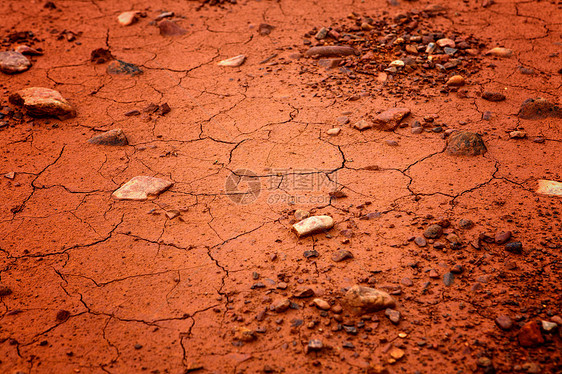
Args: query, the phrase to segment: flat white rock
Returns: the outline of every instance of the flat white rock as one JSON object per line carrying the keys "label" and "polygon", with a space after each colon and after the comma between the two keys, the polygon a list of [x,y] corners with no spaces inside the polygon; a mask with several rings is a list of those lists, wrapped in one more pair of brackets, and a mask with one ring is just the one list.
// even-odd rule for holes
{"label": "flat white rock", "polygon": [[237,67],[243,64],[247,56],[243,55],[239,55],[234,57],[218,62],[218,65],[221,66],[233,67]]}
{"label": "flat white rock", "polygon": [[332,217],[328,216],[312,216],[301,221],[293,225],[293,229],[296,233],[298,237],[301,237],[312,234],[326,231],[330,229],[334,226],[334,221]]}
{"label": "flat white rock", "polygon": [[554,196],[562,196],[562,182],[553,181],[549,180],[538,180],[538,184],[537,193],[545,195]]}
{"label": "flat white rock", "polygon": [[136,11],[128,11],[120,14],[117,19],[119,23],[123,26],[128,26],[136,22],[138,13],[140,12]]}
{"label": "flat white rock", "polygon": [[173,182],[158,178],[147,176],[138,176],[133,178],[122,186],[111,195],[115,198],[122,200],[145,200],[151,197],[154,197],[163,192],[173,185]]}

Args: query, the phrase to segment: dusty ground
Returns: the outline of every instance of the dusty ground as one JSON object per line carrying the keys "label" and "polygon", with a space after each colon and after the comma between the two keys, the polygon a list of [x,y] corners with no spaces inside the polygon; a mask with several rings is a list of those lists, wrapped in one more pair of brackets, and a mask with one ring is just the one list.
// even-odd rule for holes
{"label": "dusty ground", "polygon": [[[396,14],[427,7],[431,2],[341,1],[243,0],[217,7],[190,1],[55,1],[55,10],[42,3],[11,0],[0,5],[2,39],[16,31],[32,31],[25,43],[44,50],[44,56],[31,57],[32,69],[18,75],[1,75],[3,126],[0,130],[1,174],[16,172],[13,179],[3,177],[0,205],[0,284],[13,292],[1,295],[0,366],[1,373],[181,373],[193,370],[215,373],[300,372],[345,373],[389,371],[399,373],[562,372],[562,342],[559,331],[542,332],[544,343],[524,348],[518,342],[519,328],[530,321],[559,321],[562,314],[561,287],[562,199],[535,194],[537,179],[562,180],[562,129],[560,117],[524,121],[516,116],[522,101],[540,96],[558,104],[561,100],[562,1],[475,1],[434,1],[449,8],[433,18],[424,18],[423,30],[474,39],[479,53],[460,72],[468,81],[461,94],[444,86],[447,74],[432,68],[385,78],[376,64],[370,74],[355,72],[357,57],[349,57],[347,68],[323,69],[315,60],[294,56],[307,50],[311,29],[353,23],[350,12],[391,23]],[[309,298],[292,298],[300,287],[311,287],[317,296],[338,307],[346,288],[358,283],[392,292],[402,319],[394,326],[382,311],[364,316],[316,309]],[[65,120],[29,118],[8,102],[8,95],[31,85],[58,89],[76,107],[77,117]],[[174,180],[172,188],[151,201],[115,201],[111,193],[137,174]],[[488,150],[483,156],[455,157],[444,153],[446,137],[432,128],[471,130],[482,134]],[[405,127],[389,132],[354,129],[353,123],[396,105],[412,110]],[[328,233],[300,239],[291,232],[295,208],[333,216],[337,225]],[[247,168],[259,176],[260,195],[240,202],[225,190],[231,171]],[[107,64],[91,63],[90,52],[105,47],[118,59],[138,65],[144,72],[136,76],[106,74]],[[459,236],[463,244],[454,250],[443,238],[419,248],[414,242],[431,222],[450,220],[448,231]],[[523,254],[507,252],[503,245],[482,243],[480,250],[469,244],[481,235],[509,230],[523,245]],[[119,147],[91,145],[85,141],[103,130],[122,128],[130,145]],[[161,36],[151,21],[164,10],[176,12],[172,20],[188,31],[184,36]],[[126,10],[144,10],[146,17],[125,28],[115,18]],[[244,53],[248,60],[238,68],[218,67],[217,61]],[[484,57],[483,52],[497,46],[513,49],[512,58]],[[409,125],[430,115],[435,119],[422,134],[413,134]],[[169,104],[171,112],[163,116],[142,113],[149,104]],[[293,308],[281,313],[268,310],[271,303],[290,296]],[[506,101],[489,102],[479,96],[485,90],[505,93]],[[442,278],[456,264],[464,268],[447,287]],[[505,332],[496,325],[497,316],[511,317],[514,326]],[[355,258],[334,263],[332,254],[346,248]],[[241,327],[254,331],[254,341],[236,339]],[[406,354],[397,363],[389,363],[389,354],[397,347]],[[310,339],[322,340],[323,350],[306,352]],[[527,139],[509,139],[509,131],[525,130]],[[262,22],[275,27],[268,36],[257,32]],[[461,230],[459,219],[471,219],[476,227]],[[337,137],[325,134],[332,127],[343,128]],[[3,51],[20,42],[4,39]],[[306,258],[303,254],[314,249],[319,256]],[[342,115],[350,118],[348,125],[337,122]],[[136,109],[142,112],[136,117],[123,114]]]}

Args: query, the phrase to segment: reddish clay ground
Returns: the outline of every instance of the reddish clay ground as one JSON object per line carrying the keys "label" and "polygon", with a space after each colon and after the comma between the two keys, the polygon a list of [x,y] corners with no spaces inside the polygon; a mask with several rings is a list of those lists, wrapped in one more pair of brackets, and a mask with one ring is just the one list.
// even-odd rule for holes
{"label": "reddish clay ground", "polygon": [[[1,373],[182,373],[190,371],[217,373],[344,373],[371,372],[414,373],[526,372],[561,373],[562,366],[561,326],[548,332],[538,328],[542,321],[561,323],[562,199],[536,194],[537,179],[562,181],[562,119],[523,120],[516,116],[524,99],[542,97],[559,104],[562,82],[562,6],[560,1],[402,1],[347,1],[243,0],[218,6],[189,1],[55,1],[55,9],[44,8],[44,3],[10,0],[0,3],[3,51],[19,43],[6,37],[17,30],[33,32],[24,42],[44,51],[44,56],[31,57],[32,69],[17,75],[1,75],[3,126],[0,130],[1,174],[16,172],[13,179],[1,177],[0,224],[0,281],[1,285],[0,364]],[[476,51],[456,72],[466,77],[467,85],[456,90],[444,85],[450,73],[419,66],[413,73],[383,74],[384,65],[403,55],[379,51],[369,65],[353,55],[331,71],[317,65],[316,59],[294,58],[308,49],[303,40],[316,44],[313,28],[349,25],[367,15],[391,31],[396,15],[434,4],[448,7],[429,19],[418,13],[420,29],[455,38],[470,38]],[[55,88],[78,110],[75,119],[32,119],[7,102],[10,94],[28,86]],[[341,302],[346,289],[356,283],[391,292],[402,318],[395,326],[382,311],[357,317]],[[151,201],[119,201],[111,193],[137,174],[173,180],[172,188]],[[480,132],[489,151],[481,156],[454,157],[444,152],[446,136],[434,127]],[[249,169],[259,176],[261,192],[255,201],[237,205],[224,186],[232,170]],[[299,239],[291,231],[295,208],[332,216],[337,224],[327,233]],[[394,106],[412,110],[403,127],[389,132],[354,129],[352,124]],[[108,48],[115,58],[138,65],[144,72],[136,76],[106,74],[107,63],[92,64],[89,53],[96,48]],[[432,223],[450,221],[445,234],[456,234],[461,244],[441,238],[419,248],[413,241]],[[85,142],[102,130],[122,128],[130,145],[118,147],[93,145]],[[188,31],[182,36],[162,36],[150,22],[164,10],[176,13],[172,20]],[[508,230],[523,246],[523,253],[513,253],[485,238],[478,249],[469,243]],[[292,297],[304,286],[335,307],[322,312],[307,298]],[[146,11],[146,17],[126,28],[117,23],[117,15],[126,10]],[[241,54],[248,56],[244,65],[234,68],[216,66],[218,61]],[[168,103],[172,111],[163,116],[141,112],[150,104]],[[510,58],[484,57],[484,52],[499,45],[514,51]],[[521,346],[522,327],[534,325],[535,346]],[[289,296],[293,307],[279,314],[269,309],[272,303]],[[479,97],[483,91],[502,92],[507,100],[492,103]],[[331,256],[340,248],[350,251],[354,258],[335,263]],[[415,135],[409,125],[432,116],[423,133]],[[463,267],[448,287],[442,279],[456,264]],[[498,316],[510,317],[514,326],[504,331],[495,323]],[[308,352],[309,340],[322,340],[323,349]],[[510,140],[509,131],[523,130],[528,137]],[[275,26],[268,36],[258,32],[261,23]],[[250,329],[250,341],[239,340],[240,328]],[[473,220],[474,228],[460,228],[459,219]],[[390,358],[396,349],[405,354],[394,364]],[[337,137],[325,133],[335,126],[343,128]],[[139,116],[123,115],[137,108]],[[303,256],[313,249],[318,257]],[[351,123],[337,122],[344,115]]]}

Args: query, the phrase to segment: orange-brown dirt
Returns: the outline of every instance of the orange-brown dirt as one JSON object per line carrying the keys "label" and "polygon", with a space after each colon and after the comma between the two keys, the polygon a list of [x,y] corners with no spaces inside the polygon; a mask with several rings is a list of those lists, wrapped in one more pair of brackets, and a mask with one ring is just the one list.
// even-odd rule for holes
{"label": "orange-brown dirt", "polygon": [[[53,2],[7,0],[0,3],[2,51],[24,44],[43,51],[43,55],[29,57],[33,66],[22,74],[1,74],[0,165],[2,192],[0,202],[0,373],[259,373],[359,373],[363,372],[418,373],[558,373],[562,372],[561,198],[536,194],[537,179],[562,181],[562,120],[555,116],[530,121],[516,116],[525,99],[542,97],[556,104],[562,100],[562,1],[493,1],[240,0],[236,2],[57,0]],[[391,61],[408,55],[398,37],[433,33],[465,43],[456,68],[427,63],[424,41],[413,56],[426,62],[386,72]],[[34,86],[56,89],[76,108],[76,118],[32,118],[7,101],[10,94]],[[346,290],[357,283],[391,293],[401,317],[396,325],[382,311],[356,315],[342,302]],[[147,201],[116,200],[111,194],[130,179],[141,174],[174,181],[172,188]],[[452,156],[445,149],[450,128],[481,134],[488,152],[475,156]],[[291,231],[297,209],[335,218],[334,229],[300,239]],[[302,56],[311,45],[324,44],[353,45],[359,55],[344,56],[331,70],[318,65],[318,59]],[[360,131],[352,126],[394,106],[412,111],[393,132],[372,128]],[[121,128],[130,144],[115,147],[90,144],[87,140],[103,131]],[[170,20],[188,32],[172,36],[161,35],[153,20],[163,11],[175,12]],[[106,73],[111,58],[137,65],[142,74],[118,75]],[[508,231],[522,246],[521,254],[493,242],[495,234]],[[313,297],[293,297],[305,286],[332,306],[326,312],[312,304]],[[117,15],[130,10],[143,11],[134,25],[120,26]],[[424,230],[439,222],[448,238],[423,240]],[[243,54],[247,60],[239,67],[217,66],[218,61]],[[510,48],[514,55],[501,58],[483,54],[493,47]],[[448,87],[445,82],[456,73],[467,81],[463,87]],[[113,55],[92,63],[91,52],[101,47]],[[292,307],[278,313],[269,306],[286,297]],[[480,96],[487,91],[505,94],[504,101],[487,101]],[[339,33],[318,41],[314,35],[324,26]],[[337,262],[332,258],[337,250],[348,250],[353,257]],[[525,138],[509,138],[514,129],[527,133]],[[237,178],[241,170],[250,170],[252,178]],[[170,112],[148,107],[168,103]],[[336,136],[325,133],[336,126],[342,129]],[[474,221],[474,228],[459,223],[461,219]],[[415,120],[423,125],[424,131],[414,130]],[[134,109],[141,115],[124,116]]]}

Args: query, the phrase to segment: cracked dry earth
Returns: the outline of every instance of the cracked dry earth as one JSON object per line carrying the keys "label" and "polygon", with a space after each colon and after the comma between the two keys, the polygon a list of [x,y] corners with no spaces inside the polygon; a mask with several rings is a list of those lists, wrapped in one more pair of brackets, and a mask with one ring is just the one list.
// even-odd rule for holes
{"label": "cracked dry earth", "polygon": [[[562,371],[561,198],[536,193],[538,179],[562,181],[562,128],[559,116],[528,120],[516,116],[525,99],[542,97],[555,104],[561,101],[562,2],[558,1],[349,1],[243,0],[212,5],[189,1],[58,1],[46,3],[9,0],[1,3],[3,51],[24,43],[44,51],[26,72],[2,76],[1,180],[0,218],[0,373],[182,373],[191,371],[217,373],[361,373],[472,373],[558,373]],[[355,65],[370,48],[393,41],[404,33],[473,40],[471,56],[463,51],[457,69],[420,62],[414,69],[386,69],[391,61],[406,56],[399,42],[370,64]],[[76,108],[76,118],[31,118],[7,100],[17,90],[35,86],[56,89]],[[346,290],[357,284],[385,291],[397,301],[394,310],[355,314],[344,301]],[[141,174],[173,181],[172,188],[146,201],[116,200],[111,194],[132,178]],[[481,134],[488,152],[475,156],[453,156],[444,151],[450,130],[465,130]],[[360,55],[344,56],[332,70],[319,66],[317,60],[300,56],[311,46],[324,43],[356,46]],[[394,107],[407,107],[412,113],[393,131],[354,128],[352,124]],[[333,216],[335,227],[326,232],[299,238],[290,229],[303,213]],[[108,62],[91,63],[90,53],[99,47],[143,70],[139,75],[107,74]],[[103,131],[119,128],[129,140],[126,146],[93,145],[86,141]],[[153,21],[163,11],[175,12],[170,20],[187,31],[184,35],[163,36]],[[144,12],[135,24],[121,27],[116,18],[129,9]],[[217,66],[218,61],[244,54],[247,60],[239,67]],[[406,31],[394,26],[403,14],[420,22]],[[502,58],[484,54],[493,47],[510,48],[513,56]],[[317,40],[313,35],[323,27],[339,30],[339,35]],[[423,238],[432,223],[444,229],[442,238]],[[463,87],[446,86],[447,78],[458,73],[467,81]],[[507,99],[495,102],[480,97],[486,91],[502,93]],[[151,104],[170,106],[170,113],[148,113]],[[241,169],[253,171],[253,178],[238,178]],[[417,56],[427,62],[424,40]],[[509,137],[514,130],[526,133],[525,138]],[[375,35],[370,45],[356,40]],[[289,299],[288,309],[279,307],[281,299]],[[230,177],[238,193],[226,187]],[[7,36],[24,31],[21,39]],[[511,250],[519,241],[523,250]]]}

